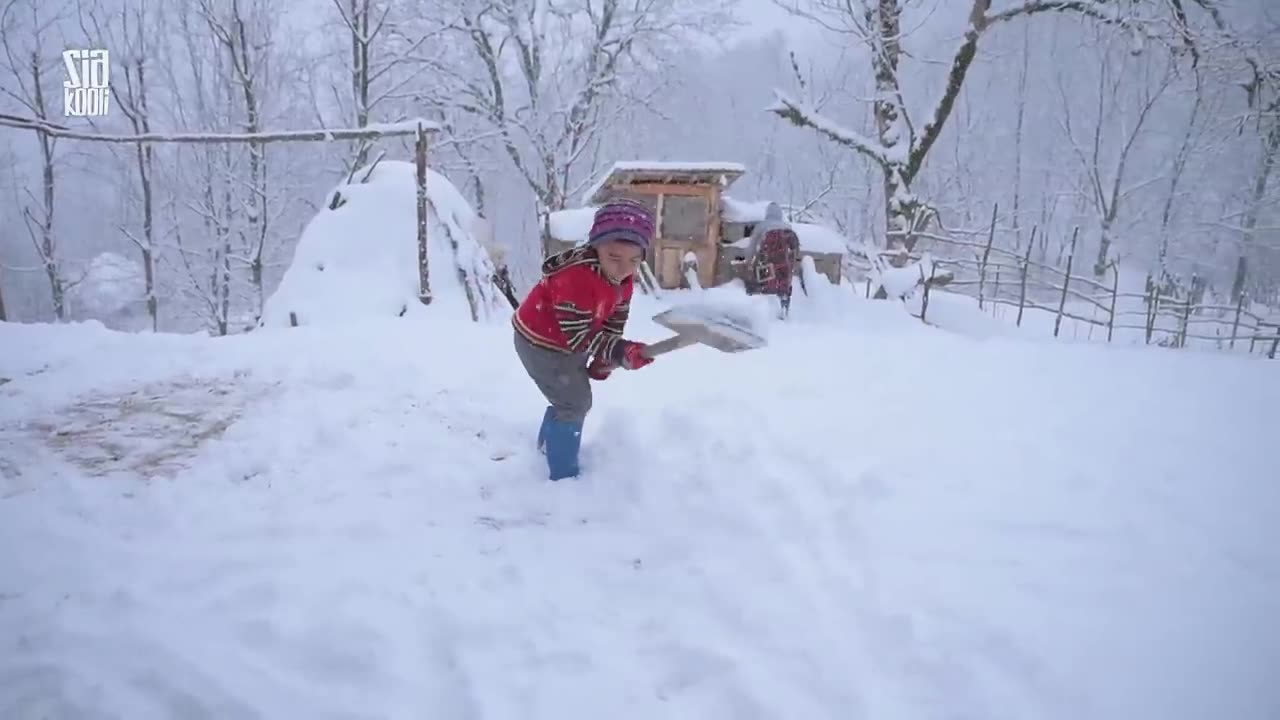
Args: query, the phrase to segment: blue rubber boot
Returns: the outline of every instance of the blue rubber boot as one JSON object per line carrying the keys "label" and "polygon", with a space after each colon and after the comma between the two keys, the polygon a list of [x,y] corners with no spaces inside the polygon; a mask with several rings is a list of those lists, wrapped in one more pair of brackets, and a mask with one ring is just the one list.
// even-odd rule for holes
{"label": "blue rubber boot", "polygon": [[553,415],[553,406],[548,406],[544,413],[537,437],[537,450],[545,455],[546,435],[548,424],[551,420]]}
{"label": "blue rubber boot", "polygon": [[546,424],[545,443],[550,480],[554,481],[577,476],[579,472],[579,453],[581,441],[582,422],[566,422],[549,417]]}

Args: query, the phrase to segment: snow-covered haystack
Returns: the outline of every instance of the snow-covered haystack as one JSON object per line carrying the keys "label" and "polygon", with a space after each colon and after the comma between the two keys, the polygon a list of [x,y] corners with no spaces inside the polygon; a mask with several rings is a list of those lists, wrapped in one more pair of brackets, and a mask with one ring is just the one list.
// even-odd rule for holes
{"label": "snow-covered haystack", "polygon": [[265,307],[260,326],[267,327],[344,323],[375,318],[406,316],[424,312],[483,320],[506,316],[510,311],[492,285],[493,263],[475,235],[477,215],[463,196],[446,177],[427,169],[427,230],[431,304],[423,305],[419,299],[416,168],[411,162],[381,161],[370,170],[358,169],[351,184],[344,183],[329,194],[323,208],[304,229],[291,264]]}
{"label": "snow-covered haystack", "polygon": [[144,273],[140,263],[115,252],[103,252],[94,257],[85,268],[83,278],[70,288],[68,294],[74,317],[79,319],[96,320],[113,329],[128,330],[140,329],[141,319],[146,315],[146,294]]}

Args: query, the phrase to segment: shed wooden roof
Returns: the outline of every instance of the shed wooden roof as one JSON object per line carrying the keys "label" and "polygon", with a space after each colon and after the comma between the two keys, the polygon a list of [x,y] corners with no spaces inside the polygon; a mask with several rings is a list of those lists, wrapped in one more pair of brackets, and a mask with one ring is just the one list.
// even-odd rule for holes
{"label": "shed wooden roof", "polygon": [[583,204],[594,205],[604,202],[604,191],[615,186],[642,183],[688,184],[697,185],[719,185],[725,189],[747,171],[741,163],[721,162],[618,161],[583,194]]}

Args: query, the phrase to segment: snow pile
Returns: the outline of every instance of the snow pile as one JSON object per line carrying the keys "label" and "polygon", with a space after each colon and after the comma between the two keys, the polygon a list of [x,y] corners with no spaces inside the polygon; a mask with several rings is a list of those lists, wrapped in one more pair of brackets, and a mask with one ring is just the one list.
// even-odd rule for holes
{"label": "snow pile", "polygon": [[754,223],[762,221],[766,215],[767,207],[771,201],[766,200],[754,201],[747,201],[739,200],[728,195],[721,195],[721,217],[725,222],[740,223]]}
{"label": "snow pile", "polygon": [[76,310],[76,316],[88,319],[97,319],[115,327],[141,312],[145,313],[146,293],[144,272],[140,263],[113,252],[103,252],[93,258],[85,268],[83,278],[69,290],[68,295]]}
{"label": "snow pile", "polygon": [[[846,285],[848,308],[826,322],[773,322],[767,348],[732,355],[691,347],[593,385],[596,400],[585,430],[582,479],[550,485],[532,441],[545,404],[514,358],[509,327],[431,314],[452,336],[405,332],[399,319],[220,338],[112,333],[97,325],[1,325],[0,368],[0,717],[190,718],[705,718],[1105,720],[1275,717],[1280,636],[1271,631],[1280,597],[1273,428],[1280,384],[1273,362],[1231,356],[996,338],[981,342],[921,324],[894,302],[859,301]],[[628,337],[656,341],[670,332],[646,319],[667,307],[642,294],[635,299]],[[760,300],[718,289],[662,296],[749,305]]]}
{"label": "snow pile", "polygon": [[[480,320],[509,313],[492,286],[493,264],[473,232],[478,218],[458,189],[444,176],[427,169],[428,221],[428,256],[432,302],[426,307],[418,299],[419,291],[415,165],[404,161],[381,161],[375,166],[366,183],[342,184],[332,192],[341,196],[340,206],[329,210],[330,201],[304,229],[291,265],[265,307],[261,325],[270,327],[357,322],[370,318],[412,316],[425,312],[471,315],[473,305]],[[353,177],[366,177],[361,169]]]}
{"label": "snow pile", "polygon": [[594,215],[598,208],[594,206],[583,207],[556,211],[549,213],[548,221],[550,236],[558,241],[572,243],[576,245],[583,245],[589,240],[590,230],[594,221]]}
{"label": "snow pile", "polygon": [[[835,230],[821,224],[789,221],[790,225],[796,234],[802,251],[824,254],[845,254],[847,250],[847,242],[845,237]],[[769,201],[743,201],[725,195],[721,199],[721,217],[724,221],[740,224],[763,222]],[[744,238],[734,243],[735,246],[746,247],[750,239]]]}

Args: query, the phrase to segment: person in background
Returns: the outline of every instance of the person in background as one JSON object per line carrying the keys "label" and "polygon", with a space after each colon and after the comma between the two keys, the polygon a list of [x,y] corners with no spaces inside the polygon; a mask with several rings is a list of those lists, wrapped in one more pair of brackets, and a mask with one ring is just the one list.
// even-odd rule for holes
{"label": "person in background", "polygon": [[633,371],[653,361],[642,353],[645,344],[623,339],[634,283],[633,278],[652,241],[655,226],[653,214],[642,203],[616,198],[596,211],[587,244],[548,257],[542,264],[542,277],[517,309],[513,318],[515,350],[524,368],[548,402],[538,435],[537,447],[545,453],[551,481],[578,476],[582,427],[592,404],[591,380],[604,381],[617,366]]}
{"label": "person in background", "polygon": [[780,206],[771,201],[766,208],[765,219],[753,228],[748,247],[750,274],[749,290],[754,293],[778,296],[780,304],[780,316],[785,319],[788,315],[792,291],[792,278],[796,261],[799,255],[799,240],[793,229],[783,218]]}

